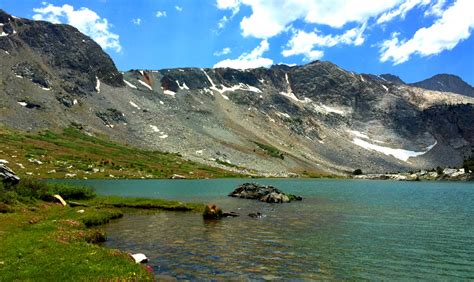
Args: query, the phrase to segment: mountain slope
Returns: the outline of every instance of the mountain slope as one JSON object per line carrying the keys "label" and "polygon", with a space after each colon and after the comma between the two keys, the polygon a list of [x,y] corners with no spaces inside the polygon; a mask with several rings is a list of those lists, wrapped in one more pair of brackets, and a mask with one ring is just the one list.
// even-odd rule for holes
{"label": "mountain slope", "polygon": [[[461,164],[464,157],[470,154],[474,141],[474,125],[468,121],[474,119],[474,99],[460,95],[425,90],[391,82],[372,75],[365,75],[348,72],[329,62],[318,61],[302,66],[275,65],[268,69],[260,68],[247,70],[190,68],[155,70],[133,70],[119,74],[110,58],[91,42],[89,52],[71,52],[82,49],[84,36],[76,34],[77,30],[66,26],[3,16],[4,28],[9,25],[15,28],[16,33],[11,32],[0,38],[0,124],[23,130],[58,129],[67,128],[72,124],[80,125],[85,133],[91,135],[104,134],[115,140],[138,147],[178,153],[188,159],[210,165],[247,173],[253,171],[262,174],[277,176],[296,174],[347,173],[359,167],[368,172],[399,171]],[[25,34],[48,37],[51,46],[59,46],[65,36],[73,37],[68,55],[67,64],[57,64],[45,54],[57,52],[53,47],[35,48],[34,39],[24,40]],[[25,75],[18,74],[17,66],[23,64],[33,65]],[[35,77],[46,77],[49,83],[46,88]],[[15,48],[3,49],[17,43]]]}
{"label": "mountain slope", "polygon": [[431,90],[439,91],[456,93],[461,94],[467,96],[474,97],[474,87],[470,86],[469,84],[465,82],[459,77],[455,75],[445,74],[438,74],[428,79],[418,82],[410,84],[410,85],[421,88]]}

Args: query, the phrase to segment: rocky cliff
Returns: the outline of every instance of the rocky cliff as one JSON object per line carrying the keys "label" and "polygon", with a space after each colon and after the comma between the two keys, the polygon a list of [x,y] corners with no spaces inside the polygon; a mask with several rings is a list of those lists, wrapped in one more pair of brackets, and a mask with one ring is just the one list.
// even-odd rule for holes
{"label": "rocky cliff", "polygon": [[474,99],[460,95],[426,90],[390,81],[377,76],[353,73],[342,69],[332,63],[318,61],[302,66],[275,65],[270,68],[260,68],[248,70],[187,68],[155,70],[133,70],[120,74],[111,60],[93,41],[69,26],[20,19],[1,13],[0,20],[3,30],[0,40],[0,124],[24,130],[56,129],[78,124],[89,134],[105,134],[116,140],[140,147],[177,152],[189,159],[229,169],[272,175],[285,175],[321,173],[346,173],[361,167],[366,172],[405,171],[409,170],[461,164],[464,157],[471,154],[474,142],[472,125],[469,121],[474,119]]}

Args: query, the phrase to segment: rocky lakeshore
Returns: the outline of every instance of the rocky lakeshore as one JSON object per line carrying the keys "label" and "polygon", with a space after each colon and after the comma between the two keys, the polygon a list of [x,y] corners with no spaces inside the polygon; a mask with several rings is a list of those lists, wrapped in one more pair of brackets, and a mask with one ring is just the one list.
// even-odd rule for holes
{"label": "rocky lakeshore", "polygon": [[446,168],[433,171],[429,171],[423,170],[417,172],[401,173],[372,174],[353,175],[352,178],[355,179],[382,180],[414,181],[474,181],[474,172],[466,172],[465,169],[458,169]]}

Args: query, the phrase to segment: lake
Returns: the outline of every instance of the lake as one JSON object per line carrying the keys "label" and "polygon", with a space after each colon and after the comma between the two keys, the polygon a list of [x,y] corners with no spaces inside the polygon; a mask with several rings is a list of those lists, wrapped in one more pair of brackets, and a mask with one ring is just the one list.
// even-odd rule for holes
{"label": "lake", "polygon": [[[265,179],[215,179],[209,180],[98,180],[79,181],[95,188],[98,194],[172,199],[216,204],[225,210],[238,212],[242,216],[218,221],[204,221],[200,214],[188,212],[161,212],[150,214],[129,214],[107,226],[108,239],[105,246],[125,251],[146,254],[158,278],[174,277],[180,279],[217,280],[240,279],[301,279],[305,280],[322,279],[340,280],[349,279],[391,280],[395,279],[452,280],[474,279],[474,183],[369,181],[339,180]],[[286,204],[269,204],[256,201],[226,197],[236,186],[248,181],[273,185],[285,192],[303,196],[303,201]],[[247,215],[259,211],[264,217],[256,219]]]}

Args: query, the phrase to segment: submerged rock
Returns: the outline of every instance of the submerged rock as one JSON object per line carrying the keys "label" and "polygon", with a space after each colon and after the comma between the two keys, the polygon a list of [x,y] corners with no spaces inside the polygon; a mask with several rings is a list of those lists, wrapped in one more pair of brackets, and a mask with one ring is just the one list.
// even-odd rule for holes
{"label": "submerged rock", "polygon": [[229,196],[242,198],[249,199],[254,199],[269,203],[285,203],[290,202],[294,200],[302,200],[302,197],[284,193],[278,189],[272,186],[267,186],[261,185],[254,183],[245,183],[236,188],[234,191],[229,194]]}

